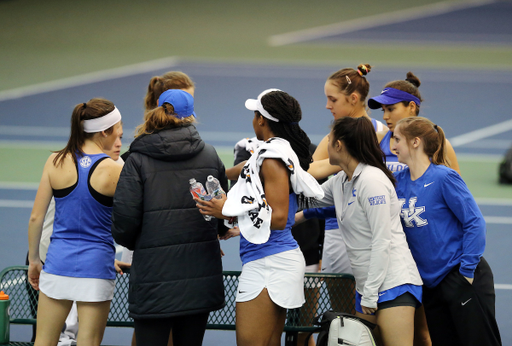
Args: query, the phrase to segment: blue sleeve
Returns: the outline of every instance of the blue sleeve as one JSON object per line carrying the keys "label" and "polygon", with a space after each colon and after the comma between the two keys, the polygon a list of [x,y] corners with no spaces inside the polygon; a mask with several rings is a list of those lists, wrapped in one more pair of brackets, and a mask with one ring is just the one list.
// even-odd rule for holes
{"label": "blue sleeve", "polygon": [[477,204],[467,186],[460,176],[456,171],[450,170],[443,182],[443,197],[447,205],[457,218],[462,225],[463,230],[461,267],[459,271],[463,275],[469,278],[473,278],[475,270],[485,249],[486,226],[485,221]]}
{"label": "blue sleeve", "polygon": [[334,205],[329,207],[319,208],[304,209],[304,217],[307,219],[317,218],[319,219],[336,218],[336,213]]}

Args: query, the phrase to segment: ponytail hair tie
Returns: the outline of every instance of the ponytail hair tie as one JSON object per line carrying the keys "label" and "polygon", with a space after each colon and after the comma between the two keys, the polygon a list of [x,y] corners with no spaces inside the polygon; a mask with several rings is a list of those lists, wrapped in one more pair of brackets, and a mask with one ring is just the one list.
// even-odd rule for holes
{"label": "ponytail hair tie", "polygon": [[439,133],[438,128],[437,124],[433,124],[435,125],[433,126],[437,133],[438,131]]}
{"label": "ponytail hair tie", "polygon": [[86,109],[87,106],[86,103],[83,103],[83,104],[82,108],[85,109]]}
{"label": "ponytail hair tie", "polygon": [[365,65],[361,65],[357,70],[358,74],[362,77],[367,74],[368,74],[368,70],[366,66]]}

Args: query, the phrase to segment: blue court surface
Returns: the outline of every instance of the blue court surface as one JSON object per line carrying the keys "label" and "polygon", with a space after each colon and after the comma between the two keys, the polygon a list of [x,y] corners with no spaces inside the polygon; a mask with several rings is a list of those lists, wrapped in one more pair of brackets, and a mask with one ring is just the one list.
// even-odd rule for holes
{"label": "blue court surface", "polygon": [[[136,65],[126,69],[104,72],[0,94],[0,145],[34,148],[52,146],[56,149],[62,147],[68,135],[70,114],[74,105],[98,96],[113,100],[122,113],[125,131],[124,142],[129,143],[134,128],[142,121],[142,103],[147,83],[151,77],[172,70],[180,70],[190,75],[197,85],[195,98],[199,132],[206,141],[216,146],[220,152],[229,153],[236,141],[245,136],[252,136],[252,113],[244,108],[246,98],[254,98],[265,88],[276,87],[288,92],[300,101],[303,111],[303,120],[300,124],[317,144],[327,132],[332,116],[325,108],[324,84],[327,76],[340,67],[333,66],[297,66],[233,64],[182,61],[176,58],[142,65]],[[512,88],[512,72],[429,70],[414,70],[423,83],[420,89],[425,100],[421,107],[421,115],[428,117],[444,128],[460,157],[495,158],[501,156],[510,145],[510,116]],[[512,243],[511,219],[512,203],[511,199],[481,199],[480,206],[488,222],[488,238],[485,256],[494,270],[497,296],[497,316],[505,345],[512,344],[512,273],[509,266],[512,260],[509,248]],[[13,184],[0,182],[0,218],[2,222],[2,238],[0,256],[2,267],[24,263],[27,249],[27,224],[37,185],[33,182]],[[371,86],[370,96],[379,94],[383,85],[390,80],[405,78],[406,70],[376,67],[368,76]],[[226,255],[223,260],[225,270],[241,270],[241,264],[238,255],[238,239],[221,242]],[[132,336],[129,328],[107,328],[104,344],[128,345]],[[235,332],[207,331],[204,345],[235,345]],[[27,340],[31,331],[25,326],[12,326],[12,339]],[[380,120],[382,112],[377,110],[370,115]]]}

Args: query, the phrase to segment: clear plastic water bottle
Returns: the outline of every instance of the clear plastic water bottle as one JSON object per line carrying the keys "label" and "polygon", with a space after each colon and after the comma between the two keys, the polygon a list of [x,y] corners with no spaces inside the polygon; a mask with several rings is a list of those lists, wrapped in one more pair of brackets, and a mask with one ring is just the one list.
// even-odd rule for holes
{"label": "clear plastic water bottle", "polygon": [[[189,180],[190,186],[190,191],[193,197],[198,198],[202,200],[209,200],[212,198],[207,193],[205,189],[201,183],[196,181],[193,177]],[[213,217],[208,215],[203,215],[203,216],[206,221],[210,221]]]}
{"label": "clear plastic water bottle", "polygon": [[212,198],[220,199],[222,196],[222,194],[226,194],[222,188],[218,179],[211,175],[207,176],[206,189],[208,193],[211,197]]}

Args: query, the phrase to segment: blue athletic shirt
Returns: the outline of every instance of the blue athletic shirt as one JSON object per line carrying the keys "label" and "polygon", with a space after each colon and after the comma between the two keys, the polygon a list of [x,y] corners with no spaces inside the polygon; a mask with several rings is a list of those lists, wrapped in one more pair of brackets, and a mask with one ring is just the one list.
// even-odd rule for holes
{"label": "blue athletic shirt", "polygon": [[54,228],[45,263],[43,268],[45,272],[56,275],[85,278],[115,279],[116,275],[114,266],[115,254],[114,242],[111,232],[111,223],[112,207],[105,206],[96,200],[91,194],[88,183],[90,171],[96,162],[108,156],[104,154],[78,156],[78,181],[76,187],[67,195],[61,198],[55,197],[55,211]]}
{"label": "blue athletic shirt", "polygon": [[391,137],[393,133],[390,131],[388,131],[380,142],[380,146],[385,155],[385,159],[387,168],[393,173],[401,171],[408,166],[404,164],[399,162],[397,156],[391,150],[389,145]]}
{"label": "blue athletic shirt", "polygon": [[395,174],[397,181],[396,191],[401,205],[401,220],[411,252],[416,262],[425,286],[432,288],[439,284],[448,273],[460,263],[459,273],[469,278],[473,278],[475,269],[479,262],[485,248],[486,223],[474,199],[465,183],[457,172],[443,165],[430,164],[425,173],[415,181],[411,181],[409,167]]}
{"label": "blue athletic shirt", "polygon": [[240,234],[240,255],[242,262],[242,266],[249,262],[282,252],[295,249],[299,247],[291,232],[292,227],[295,222],[295,214],[297,210],[297,202],[295,193],[291,193],[289,196],[289,209],[287,223],[284,230],[272,230],[268,242],[261,244],[254,244],[249,242]]}

